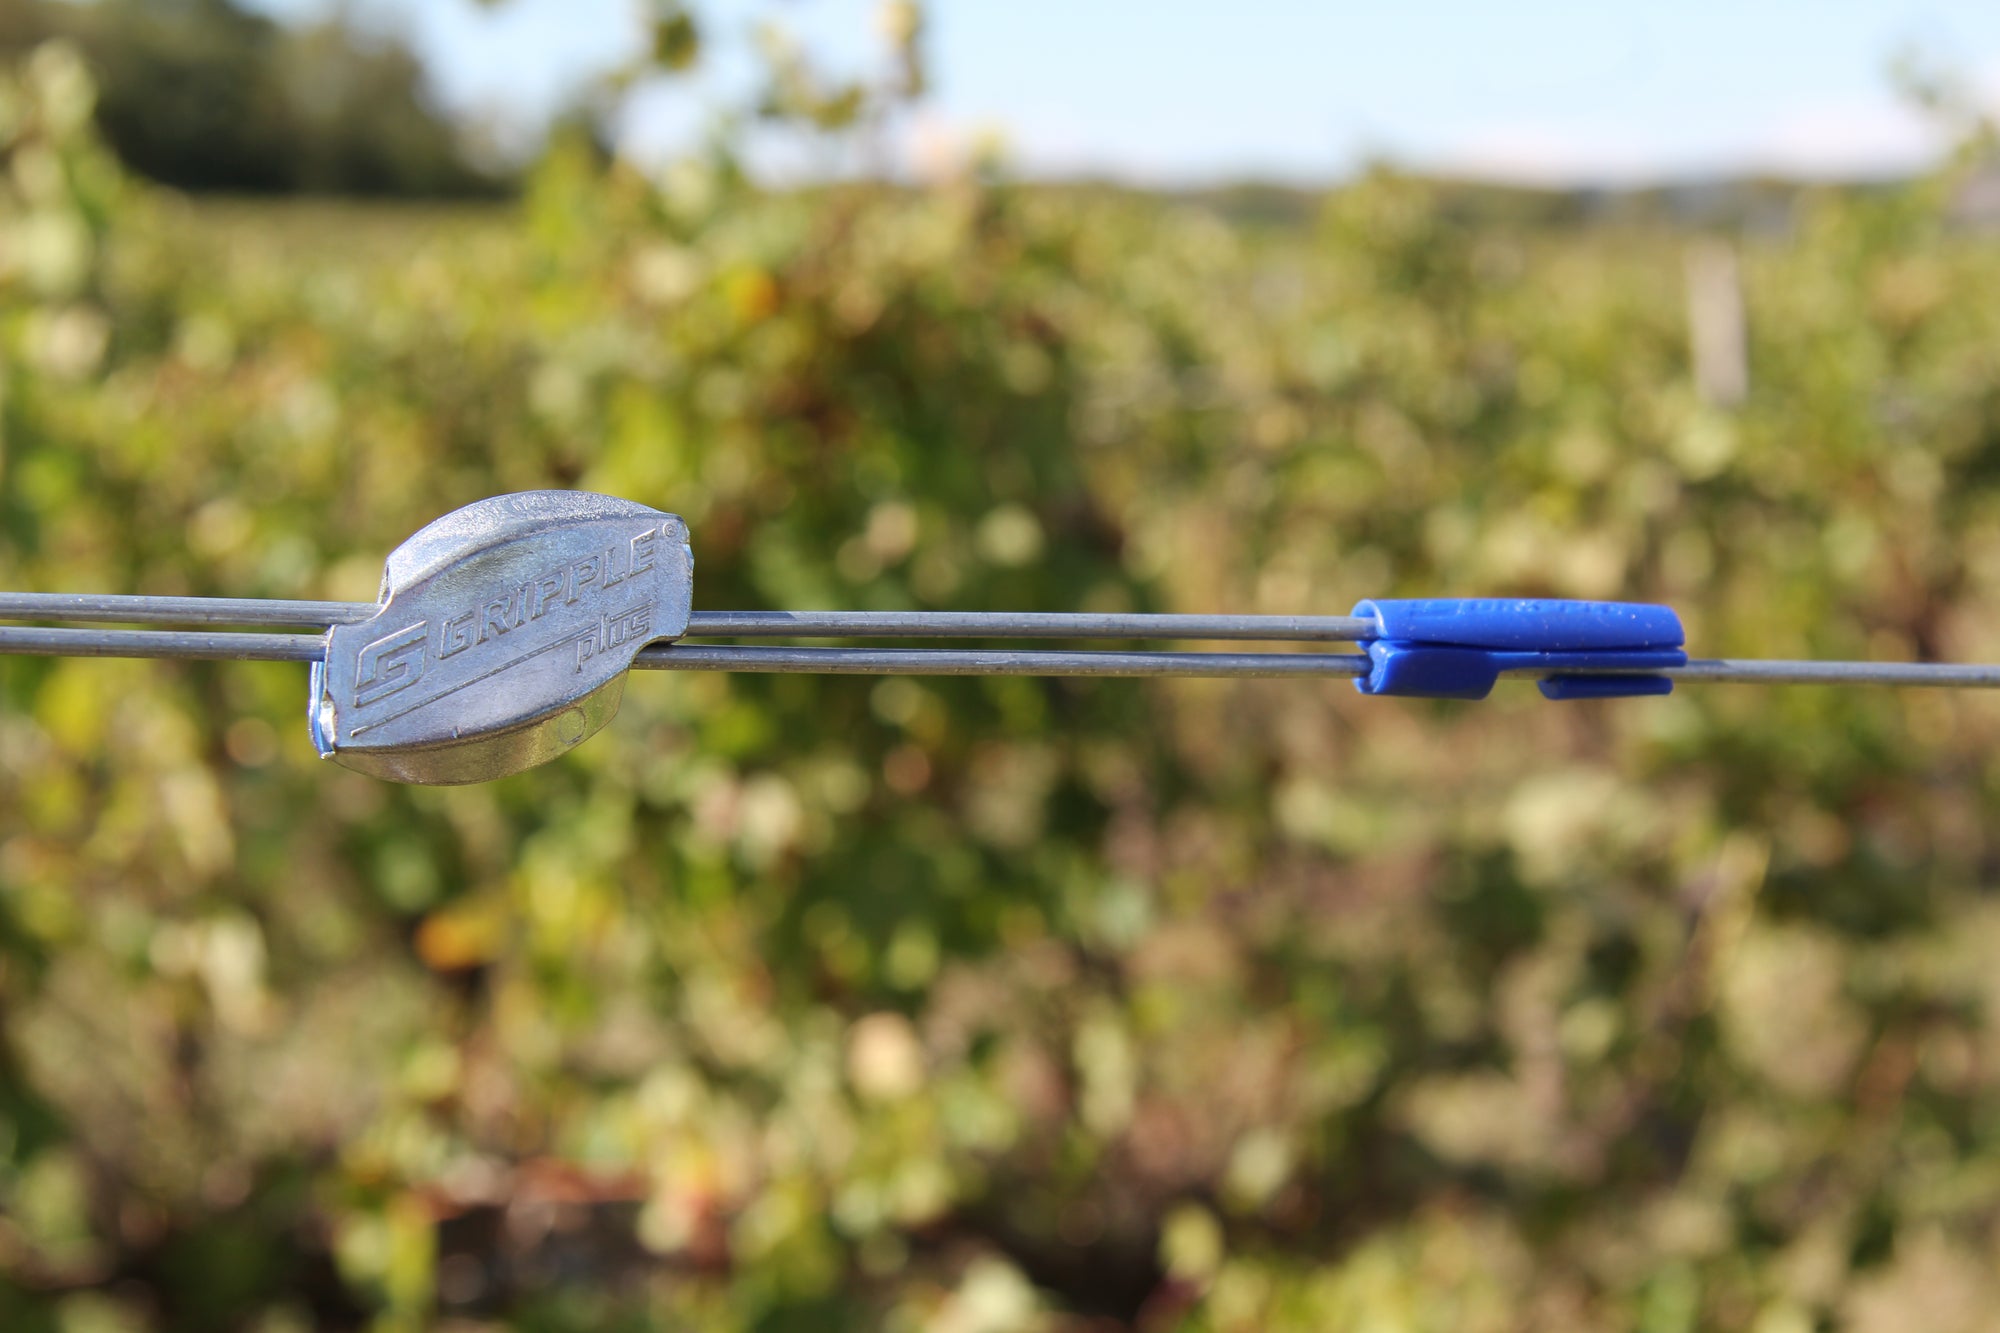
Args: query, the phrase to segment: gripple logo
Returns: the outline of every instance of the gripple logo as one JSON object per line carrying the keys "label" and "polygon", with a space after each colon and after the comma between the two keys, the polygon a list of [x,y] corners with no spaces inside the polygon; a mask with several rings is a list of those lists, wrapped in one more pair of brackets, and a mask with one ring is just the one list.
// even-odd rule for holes
{"label": "gripple logo", "polygon": [[427,664],[425,645],[428,634],[428,621],[421,620],[365,646],[358,653],[354,705],[358,708],[377,702],[415,683],[423,677]]}
{"label": "gripple logo", "polygon": [[[587,594],[601,593],[656,567],[660,530],[650,527],[624,543],[607,547],[603,552],[560,565],[441,620],[433,646],[430,618],[421,619],[363,646],[357,654],[353,707],[364,708],[392,697],[424,678],[432,662],[445,660],[504,637],[541,618],[553,607],[571,605]],[[575,644],[577,671],[596,654],[651,634],[651,605],[644,602],[625,611],[600,617],[590,630],[554,641]]]}

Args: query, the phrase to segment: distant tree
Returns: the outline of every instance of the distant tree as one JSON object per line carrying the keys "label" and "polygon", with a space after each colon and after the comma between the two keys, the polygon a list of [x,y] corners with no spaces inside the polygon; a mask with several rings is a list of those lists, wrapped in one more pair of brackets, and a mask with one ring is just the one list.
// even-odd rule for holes
{"label": "distant tree", "polygon": [[509,184],[503,176],[472,161],[456,126],[426,100],[421,62],[401,43],[334,19],[294,30],[242,9],[232,0],[105,0],[84,4],[39,0],[0,0],[0,54],[64,36],[83,48],[99,80],[98,123],[107,140],[132,170],[174,186],[199,191],[416,196],[457,196],[499,193]]}

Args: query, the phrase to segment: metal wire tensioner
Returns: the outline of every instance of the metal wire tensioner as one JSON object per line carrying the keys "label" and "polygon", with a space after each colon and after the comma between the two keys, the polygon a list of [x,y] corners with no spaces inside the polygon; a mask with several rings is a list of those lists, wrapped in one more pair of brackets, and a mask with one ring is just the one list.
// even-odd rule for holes
{"label": "metal wire tensioner", "polygon": [[[1688,659],[1679,617],[1667,606],[1609,602],[1494,599],[1364,600],[1347,616],[1088,614],[941,612],[694,612],[693,559],[683,519],[633,502],[587,492],[535,491],[484,499],[433,521],[390,553],[377,603],[0,592],[0,619],[200,625],[201,629],[157,630],[0,626],[0,653],[310,662],[309,730],[320,755],[367,774],[408,783],[455,784],[495,779],[547,761],[596,732],[616,714],[628,669],[940,675],[1350,677],[1364,694],[1483,699],[1501,677],[1532,677],[1553,700],[1668,694],[1677,680],[2000,688],[2000,665]],[[1297,644],[1358,643],[1363,652],[1201,652],[819,647],[687,643],[694,638],[1262,640]],[[229,633],[215,628],[314,628],[315,634]]]}

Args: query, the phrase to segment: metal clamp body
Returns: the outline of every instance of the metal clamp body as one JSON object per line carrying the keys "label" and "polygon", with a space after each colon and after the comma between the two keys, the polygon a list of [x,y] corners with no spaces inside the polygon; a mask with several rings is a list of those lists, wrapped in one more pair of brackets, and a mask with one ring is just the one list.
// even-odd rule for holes
{"label": "metal clamp body", "polygon": [[331,628],[323,661],[313,665],[309,713],[312,738],[321,755],[361,771],[406,782],[457,783],[488,780],[544,762],[593,734],[614,716],[633,657],[646,643],[677,638],[687,629],[692,602],[692,560],[682,519],[626,500],[580,492],[540,491],[490,498],[437,519],[390,553],[379,610],[368,619]]}

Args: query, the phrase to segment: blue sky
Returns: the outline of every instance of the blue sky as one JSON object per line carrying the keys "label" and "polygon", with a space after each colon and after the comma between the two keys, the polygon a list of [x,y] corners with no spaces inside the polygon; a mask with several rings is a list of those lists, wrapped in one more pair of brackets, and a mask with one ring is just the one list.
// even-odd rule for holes
{"label": "blue sky", "polygon": [[[899,165],[921,167],[997,130],[1017,168],[1033,174],[1101,173],[1149,184],[1194,184],[1251,177],[1313,182],[1335,179],[1372,157],[1517,181],[1622,183],[1757,169],[1823,176],[1870,175],[1909,169],[1939,151],[1939,130],[1903,104],[1888,73],[1899,52],[1952,73],[1984,101],[2000,107],[2000,4],[1928,0],[1683,0],[1679,3],[1581,3],[1574,0],[1348,4],[1285,0],[932,0],[929,42],[936,91],[891,148]],[[349,8],[406,32],[427,60],[440,97],[452,107],[526,131],[593,74],[624,59],[642,42],[641,0],[348,0]],[[643,155],[671,153],[742,80],[749,25],[774,15],[837,68],[877,59],[873,0],[712,0],[705,6],[722,55],[704,77],[637,97],[623,118],[628,144]],[[291,16],[323,11],[333,0],[256,0],[265,9]],[[784,169],[798,165],[778,147],[770,159]]]}

